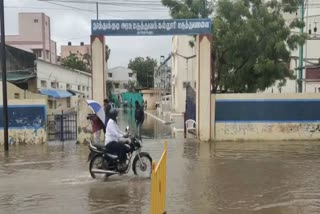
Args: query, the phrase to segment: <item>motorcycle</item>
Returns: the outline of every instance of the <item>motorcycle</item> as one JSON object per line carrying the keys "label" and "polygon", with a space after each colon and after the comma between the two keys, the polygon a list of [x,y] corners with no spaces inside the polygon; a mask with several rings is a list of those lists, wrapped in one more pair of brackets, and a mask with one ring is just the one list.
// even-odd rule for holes
{"label": "motorcycle", "polygon": [[[142,141],[139,137],[135,136],[130,138],[125,144],[128,147],[126,155],[126,162],[120,162],[117,155],[109,151],[104,145],[98,144],[89,144],[90,153],[88,157],[88,161],[90,161],[89,170],[91,177],[95,179],[99,175],[103,175],[106,177],[117,174],[122,175],[128,173],[130,169],[131,160],[135,152],[135,156],[132,162],[132,169],[135,175],[142,175],[143,172],[149,177],[151,176],[152,168],[152,159],[150,155],[146,152],[141,152],[142,145]],[[126,127],[126,132],[128,133],[130,127]]]}

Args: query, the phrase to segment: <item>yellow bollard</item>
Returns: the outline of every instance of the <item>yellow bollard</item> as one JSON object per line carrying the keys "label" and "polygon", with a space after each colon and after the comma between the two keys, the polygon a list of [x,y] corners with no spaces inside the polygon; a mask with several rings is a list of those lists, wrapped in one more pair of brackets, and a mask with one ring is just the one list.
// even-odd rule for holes
{"label": "yellow bollard", "polygon": [[155,161],[153,161],[152,165],[151,186],[151,214],[163,214],[167,212],[165,211],[166,205],[166,173],[167,153],[167,142],[165,142],[164,145],[164,150],[158,163],[157,165]]}

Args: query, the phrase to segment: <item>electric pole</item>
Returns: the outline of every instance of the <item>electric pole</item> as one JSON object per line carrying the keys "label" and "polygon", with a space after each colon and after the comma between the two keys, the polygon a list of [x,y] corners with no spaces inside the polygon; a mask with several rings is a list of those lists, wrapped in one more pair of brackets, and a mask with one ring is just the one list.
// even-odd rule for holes
{"label": "electric pole", "polygon": [[97,21],[99,18],[99,4],[100,3],[96,2],[96,9]]}
{"label": "electric pole", "polygon": [[[299,48],[299,67],[298,84],[298,92],[301,93],[302,93],[302,82],[303,66],[303,49],[304,45],[300,45]],[[300,13],[301,21],[304,22],[304,18],[305,8],[304,1],[302,1],[301,4],[300,9]],[[300,30],[301,34],[302,33],[304,32],[304,28],[302,27]]]}
{"label": "electric pole", "polygon": [[4,148],[5,152],[9,152],[8,139],[8,114],[7,85],[6,66],[6,56],[5,37],[5,33],[4,14],[4,0],[0,0],[0,5],[1,33],[1,58],[1,62],[2,80],[3,100],[3,118],[4,138]]}

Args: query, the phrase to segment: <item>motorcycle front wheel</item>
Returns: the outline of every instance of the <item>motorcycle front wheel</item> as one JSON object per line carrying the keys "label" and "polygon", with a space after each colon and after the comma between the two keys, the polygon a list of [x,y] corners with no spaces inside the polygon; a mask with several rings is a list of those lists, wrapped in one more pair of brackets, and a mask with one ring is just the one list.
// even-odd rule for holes
{"label": "motorcycle front wheel", "polygon": [[152,160],[151,156],[147,153],[145,152],[141,152],[140,155],[140,160],[138,154],[135,157],[132,164],[132,168],[135,175],[146,177],[151,177],[152,169]]}

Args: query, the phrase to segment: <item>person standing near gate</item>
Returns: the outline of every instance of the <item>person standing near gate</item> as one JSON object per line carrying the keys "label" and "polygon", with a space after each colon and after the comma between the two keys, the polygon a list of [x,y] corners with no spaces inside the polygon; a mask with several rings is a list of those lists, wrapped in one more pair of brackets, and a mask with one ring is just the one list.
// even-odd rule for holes
{"label": "person standing near gate", "polygon": [[141,127],[144,121],[144,112],[143,108],[138,101],[135,101],[135,119],[137,130],[137,135],[138,135],[140,139],[141,137]]}
{"label": "person standing near gate", "polygon": [[93,140],[95,144],[96,143],[98,144],[100,143],[101,135],[101,129],[105,129],[105,127],[101,120],[100,119],[96,114],[89,114],[87,118],[88,119],[91,121],[92,125]]}
{"label": "person standing near gate", "polygon": [[147,110],[147,99],[144,103],[144,110]]}
{"label": "person standing near gate", "polygon": [[110,117],[110,116],[109,112],[110,114],[111,104],[110,106],[109,101],[108,99],[104,99],[104,103],[105,119],[105,123],[104,132],[105,134],[106,127]]}

